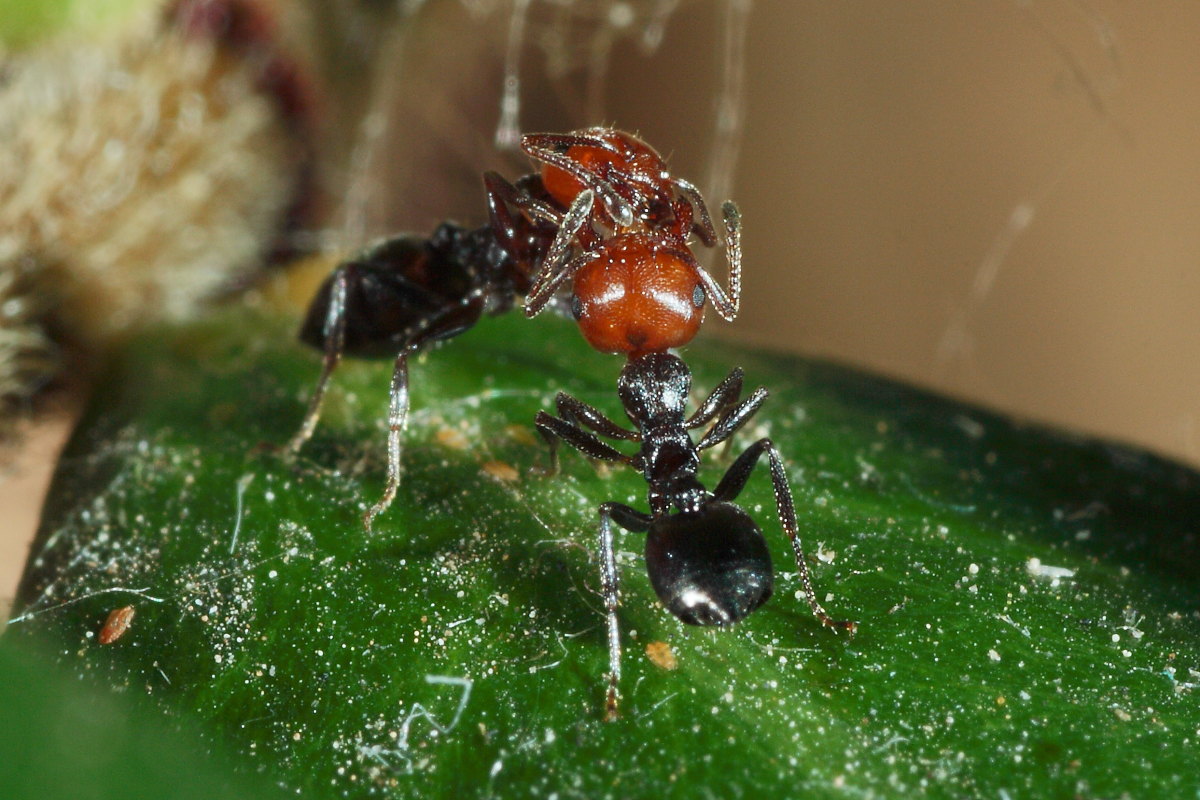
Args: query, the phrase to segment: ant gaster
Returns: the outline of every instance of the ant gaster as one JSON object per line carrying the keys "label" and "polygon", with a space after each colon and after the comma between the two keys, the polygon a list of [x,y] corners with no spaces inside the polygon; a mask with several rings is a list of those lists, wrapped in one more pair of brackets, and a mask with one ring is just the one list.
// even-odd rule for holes
{"label": "ant gaster", "polygon": [[[818,602],[801,545],[793,500],[781,455],[769,437],[756,441],[738,456],[713,491],[707,490],[697,477],[701,451],[725,442],[756,413],[768,395],[763,387],[741,402],[743,370],[734,368],[690,417],[684,415],[692,376],[682,359],[662,351],[632,356],[620,374],[617,392],[634,430],[623,428],[594,408],[563,392],[556,397],[557,417],[540,411],[534,424],[550,446],[552,471],[557,469],[557,443],[563,441],[592,459],[626,464],[642,472],[647,484],[650,514],[609,501],[599,507],[601,583],[607,618],[609,661],[606,719],[617,716],[620,655],[618,620],[618,581],[611,523],[630,531],[647,533],[645,556],[650,582],[663,605],[684,623],[725,627],[743,619],[772,596],[773,568],[761,528],[735,501],[762,455],[768,456],[778,516],[792,548],[801,584],[813,613],[823,625],[853,633],[857,623],[833,619]],[[640,442],[637,453],[627,456],[600,438]],[[696,443],[690,432],[714,423]]]}

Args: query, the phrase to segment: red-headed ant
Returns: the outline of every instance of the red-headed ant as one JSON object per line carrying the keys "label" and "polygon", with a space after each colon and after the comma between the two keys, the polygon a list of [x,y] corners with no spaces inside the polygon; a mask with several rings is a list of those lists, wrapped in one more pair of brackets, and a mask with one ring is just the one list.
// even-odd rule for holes
{"label": "red-headed ant", "polygon": [[[684,414],[691,383],[691,371],[681,359],[665,351],[632,355],[618,378],[618,394],[634,430],[623,428],[596,409],[565,393],[556,397],[557,417],[543,411],[536,416],[535,426],[550,445],[551,471],[557,470],[557,443],[563,441],[594,460],[620,462],[641,471],[647,483],[649,515],[614,501],[599,506],[601,583],[607,614],[609,662],[606,719],[617,715],[620,662],[617,573],[611,522],[632,532],[647,532],[645,555],[650,582],[664,606],[684,623],[724,627],[740,621],[771,597],[774,570],[762,531],[746,512],[734,503],[762,454],[768,455],[779,520],[790,541],[801,583],[811,609],[823,626],[855,632],[856,623],[831,618],[817,600],[800,541],[794,505],[782,458],[770,438],[759,439],[740,454],[711,493],[697,479],[701,451],[725,442],[755,414],[768,395],[763,387],[741,401],[743,370],[734,368],[690,417]],[[627,456],[600,438],[640,442],[637,453]],[[689,432],[713,423],[697,443]]]}
{"label": "red-headed ant", "polygon": [[[586,339],[597,349],[629,356],[618,380],[618,394],[634,430],[623,428],[592,407],[563,392],[556,397],[557,417],[540,411],[534,424],[551,446],[551,471],[557,470],[557,442],[564,441],[592,459],[625,463],[641,471],[648,485],[649,514],[612,502],[600,505],[601,584],[606,607],[610,666],[605,717],[616,717],[620,668],[617,574],[611,522],[634,532],[647,532],[646,558],[650,581],[663,604],[685,624],[725,626],[738,622],[771,597],[774,571],[761,529],[735,501],[764,452],[769,459],[779,518],[792,546],[800,579],[813,612],[823,625],[854,632],[856,623],[832,619],[817,601],[799,538],[795,509],[781,456],[769,438],[754,443],[734,461],[712,493],[697,480],[701,451],[725,442],[755,414],[768,395],[763,387],[741,401],[743,371],[736,367],[689,418],[685,414],[692,373],[682,360],[666,351],[690,342],[699,328],[706,298],[727,321],[737,316],[740,294],[740,215],[732,201],[722,204],[730,271],[728,296],[696,261],[688,245],[693,232],[708,247],[718,240],[703,198],[693,185],[670,175],[659,155],[639,139],[618,131],[596,128],[566,135],[538,134],[523,137],[522,149],[542,162],[542,189],[568,211],[549,212],[542,201],[518,193],[497,176],[489,175],[489,182],[530,219],[554,220],[559,228],[550,249],[534,273],[525,308],[527,316],[537,315],[569,280],[573,282],[569,305]],[[601,439],[640,442],[639,452],[627,456]],[[689,432],[713,423],[696,443]],[[500,238],[509,220],[492,218]],[[505,203],[492,203],[495,210],[506,211]]]}

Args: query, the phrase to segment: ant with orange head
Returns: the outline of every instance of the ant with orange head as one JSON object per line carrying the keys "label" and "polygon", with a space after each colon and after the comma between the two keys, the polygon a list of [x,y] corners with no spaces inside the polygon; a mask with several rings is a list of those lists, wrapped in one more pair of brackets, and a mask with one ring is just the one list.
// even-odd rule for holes
{"label": "ant with orange head", "polygon": [[[619,597],[612,522],[631,532],[646,533],[645,556],[650,582],[663,605],[685,624],[725,627],[741,621],[773,594],[773,568],[762,530],[735,501],[762,455],[768,456],[778,517],[791,546],[802,587],[813,613],[824,626],[854,634],[857,622],[833,619],[818,602],[800,540],[795,507],[781,455],[769,437],[757,440],[735,459],[713,491],[707,490],[697,477],[701,451],[726,442],[753,417],[768,395],[761,386],[746,400],[740,400],[744,371],[735,367],[689,417],[684,414],[691,385],[691,371],[680,358],[663,350],[632,355],[618,377],[618,395],[634,429],[624,428],[590,405],[562,392],[556,398],[557,417],[543,411],[536,416],[535,426],[550,446],[550,473],[557,471],[557,445],[562,441],[594,460],[622,463],[641,471],[647,484],[650,514],[610,501],[599,505],[601,588],[606,610],[609,659],[606,720],[617,717],[620,673],[620,645],[617,612]],[[639,451],[629,456],[602,440],[638,441]],[[697,443],[690,432],[710,425]]]}
{"label": "ant with orange head", "polygon": [[[687,344],[699,328],[706,296],[725,320],[737,315],[740,290],[740,218],[732,201],[723,205],[730,273],[728,297],[692,256],[687,239],[693,233],[709,247],[718,241],[703,199],[693,185],[670,175],[658,154],[634,136],[609,129],[590,129],[572,134],[536,134],[523,137],[522,149],[542,163],[542,188],[565,212],[550,211],[542,200],[521,196],[497,176],[489,175],[490,185],[504,192],[491,206],[498,239],[503,240],[513,222],[506,209],[511,203],[531,218],[555,221],[558,233],[533,277],[525,308],[527,316],[537,315],[568,280],[573,281],[569,305],[586,339],[599,351],[625,354],[628,359],[618,378],[618,394],[633,429],[622,427],[597,409],[563,392],[556,395],[556,416],[540,411],[534,425],[550,446],[550,474],[558,470],[558,442],[564,442],[592,459],[626,464],[640,471],[647,484],[649,514],[612,501],[599,506],[601,587],[606,609],[609,659],[606,719],[616,718],[619,703],[620,643],[617,613],[619,596],[612,523],[647,535],[645,555],[650,582],[664,606],[685,624],[726,627],[742,620],[771,597],[774,570],[761,528],[735,501],[762,455],[768,457],[779,519],[792,547],[801,584],[813,613],[824,626],[853,633],[857,623],[832,618],[818,603],[800,541],[794,503],[781,456],[771,439],[760,439],[738,456],[711,493],[698,480],[701,451],[726,442],[753,417],[768,395],[763,387],[742,401],[743,371],[735,367],[690,417],[684,414],[693,376],[685,363],[667,350]],[[638,452],[628,456],[603,440],[639,442]],[[697,443],[690,432],[709,426]]]}

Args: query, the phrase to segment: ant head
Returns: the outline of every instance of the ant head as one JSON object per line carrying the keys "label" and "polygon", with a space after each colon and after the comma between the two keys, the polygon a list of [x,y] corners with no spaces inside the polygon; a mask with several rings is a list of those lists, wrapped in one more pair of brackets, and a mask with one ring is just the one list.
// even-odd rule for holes
{"label": "ant head", "polygon": [[702,321],[707,297],[697,264],[688,250],[664,246],[648,234],[625,234],[610,240],[597,249],[593,258],[575,273],[572,311],[584,336],[594,348],[603,352],[631,354],[664,350],[684,346],[697,334]]}
{"label": "ant head", "polygon": [[726,502],[710,502],[698,511],[680,513],[660,518],[651,524],[646,542],[646,560],[651,583],[662,603],[677,617],[687,624],[726,626],[742,620],[770,597],[773,586],[773,568],[761,529],[741,507]]}

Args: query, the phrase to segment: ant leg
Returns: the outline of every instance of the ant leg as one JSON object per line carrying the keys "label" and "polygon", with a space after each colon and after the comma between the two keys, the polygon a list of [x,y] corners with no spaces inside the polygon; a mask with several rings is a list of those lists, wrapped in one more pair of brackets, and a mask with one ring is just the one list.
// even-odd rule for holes
{"label": "ant leg", "polygon": [[514,202],[518,194],[514,186],[496,172],[484,172],[484,178],[491,231],[504,252],[513,253],[515,224],[509,211],[508,204]]}
{"label": "ant leg", "polygon": [[717,242],[717,234],[705,201],[699,189],[692,183],[682,178],[672,177],[671,182],[690,204],[697,218],[692,228],[706,247],[714,247]]}
{"label": "ant leg", "polygon": [[364,515],[364,528],[371,533],[374,518],[387,509],[395,498],[400,481],[401,463],[401,439],[403,431],[406,426],[409,407],[409,391],[407,361],[408,351],[404,350],[396,357],[389,395],[388,431],[387,450],[387,473],[385,489],[383,495]]}
{"label": "ant leg", "polygon": [[555,400],[556,410],[560,418],[578,427],[583,426],[590,428],[606,438],[630,441],[641,441],[640,432],[625,429],[605,416],[602,412],[572,396],[560,391]]}
{"label": "ant leg", "polygon": [[[532,219],[537,219],[559,226],[563,216],[550,206],[519,189],[495,171],[484,172],[484,181],[486,190],[490,223],[493,233],[505,252],[514,253],[518,243],[514,240],[516,225],[509,210],[511,205]],[[524,258],[527,254],[516,254]]]}
{"label": "ant leg", "polygon": [[717,501],[732,502],[743,489],[760,457],[765,451],[768,455],[778,514],[783,528],[791,543],[800,579],[808,602],[815,616],[823,625],[835,629],[847,630],[853,636],[858,623],[847,620],[835,620],[826,612],[817,599],[800,541],[794,503],[781,456],[771,440],[764,438],[756,442],[744,451],[727,471],[712,494]]}
{"label": "ant leg", "polygon": [[567,149],[575,146],[607,150],[611,153],[620,154],[619,149],[603,138],[592,136],[568,134],[529,134],[522,137],[522,150],[531,157],[567,172],[596,193],[600,198],[605,210],[618,226],[627,227],[634,225],[635,217],[633,209],[625,199],[618,194],[610,182],[577,161],[566,156]]}
{"label": "ant leg", "polygon": [[610,521],[614,521],[627,530],[634,532],[646,532],[652,521],[652,517],[622,504],[609,502],[599,506],[601,588],[605,606],[608,638],[609,668],[604,720],[613,721],[618,717],[620,666],[621,654],[617,610],[619,605],[618,582],[612,531]]}
{"label": "ant leg", "polygon": [[402,467],[401,452],[402,437],[407,424],[410,400],[407,360],[410,353],[432,339],[448,336],[470,327],[479,319],[484,303],[481,289],[475,288],[455,302],[447,305],[425,320],[421,325],[406,332],[407,344],[396,357],[389,392],[386,483],[383,495],[364,515],[364,528],[370,533],[375,517],[387,510],[397,494]]}
{"label": "ant leg", "polygon": [[709,395],[706,399],[685,422],[685,429],[692,430],[705,425],[726,411],[738,401],[742,390],[744,371],[739,367],[735,367]]}
{"label": "ant leg", "polygon": [[706,434],[697,445],[697,450],[707,449],[729,440],[731,436],[743,426],[758,410],[769,394],[765,388],[759,387],[751,396],[733,408],[728,410]]}
{"label": "ant leg", "polygon": [[557,446],[559,441],[563,441],[581,452],[590,459],[632,464],[634,458],[624,454],[600,440],[597,436],[580,428],[572,421],[555,417],[544,411],[539,411],[535,418],[535,427],[549,445],[550,453],[550,464],[543,472],[549,476],[558,472]]}
{"label": "ant leg", "polygon": [[542,263],[533,277],[524,307],[526,316],[530,318],[540,313],[564,281],[570,278],[591,257],[585,254],[567,261],[572,241],[580,234],[591,215],[591,208],[594,196],[590,189],[585,189],[577,196],[564,216],[553,241]]}
{"label": "ant leg", "polygon": [[283,449],[287,456],[294,456],[311,437],[318,422],[327,387],[333,372],[338,365],[344,349],[346,323],[345,314],[348,278],[346,265],[337,269],[333,277],[329,302],[323,327],[324,349],[322,370],[300,427]]}
{"label": "ant leg", "polygon": [[[685,423],[685,428],[689,430],[701,427],[719,416],[723,419],[738,403],[742,389],[744,374],[740,367],[735,367],[700,406],[694,414]],[[725,446],[721,452],[721,458],[728,458],[733,442],[731,435],[743,423],[739,423],[733,430],[709,444],[703,444],[703,442],[714,435],[715,426],[702,437],[702,444],[697,446],[698,450],[715,445],[724,438]]]}
{"label": "ant leg", "polygon": [[[557,161],[569,148],[574,146],[601,149],[620,155],[620,149],[603,137],[590,134],[585,130],[571,133],[533,133],[522,135],[521,148],[528,156],[560,166]],[[577,177],[583,178],[590,174],[578,166],[577,162],[569,162],[576,165],[575,169],[581,170],[582,174]],[[604,128],[591,128],[590,130],[604,132]],[[562,169],[569,169],[566,165]]]}
{"label": "ant leg", "polygon": [[700,280],[711,299],[715,310],[725,321],[731,321],[737,316],[740,306],[741,282],[741,217],[737,206],[731,201],[727,201],[722,205],[726,234],[726,250],[729,263],[728,284],[728,294],[721,288],[707,271],[697,265]]}

